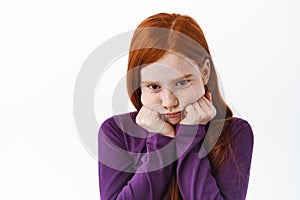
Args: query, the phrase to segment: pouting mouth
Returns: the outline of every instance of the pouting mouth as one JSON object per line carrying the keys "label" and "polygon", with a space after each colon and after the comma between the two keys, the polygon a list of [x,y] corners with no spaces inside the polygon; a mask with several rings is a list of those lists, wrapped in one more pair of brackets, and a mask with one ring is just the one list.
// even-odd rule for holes
{"label": "pouting mouth", "polygon": [[180,112],[165,113],[164,116],[168,118],[172,118],[177,117],[181,115],[182,111],[178,111]]}
{"label": "pouting mouth", "polygon": [[176,112],[164,113],[164,115],[170,115],[180,113],[183,111],[180,111]]}

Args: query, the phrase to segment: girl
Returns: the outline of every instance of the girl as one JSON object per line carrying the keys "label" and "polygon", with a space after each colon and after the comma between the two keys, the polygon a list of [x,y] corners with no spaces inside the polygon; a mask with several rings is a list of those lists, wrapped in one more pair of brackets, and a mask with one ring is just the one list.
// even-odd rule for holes
{"label": "girl", "polygon": [[127,81],[128,94],[137,111],[111,117],[103,122],[99,131],[99,173],[100,195],[102,200],[121,199],[135,200],[148,199],[152,200],[167,199],[185,199],[189,200],[198,199],[230,199],[234,200],[245,199],[247,192],[253,147],[253,133],[250,125],[246,120],[233,116],[232,111],[223,99],[220,93],[217,76],[203,32],[195,20],[188,16],[176,14],[160,13],[144,19],[136,29],[132,38],[128,60]]}

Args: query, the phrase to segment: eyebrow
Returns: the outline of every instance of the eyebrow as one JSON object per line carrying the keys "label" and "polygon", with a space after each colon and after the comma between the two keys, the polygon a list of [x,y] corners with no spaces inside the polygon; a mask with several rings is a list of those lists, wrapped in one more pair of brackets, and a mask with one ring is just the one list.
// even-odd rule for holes
{"label": "eyebrow", "polygon": [[180,80],[191,78],[193,77],[193,74],[187,74],[181,77],[177,78],[174,80],[172,81],[176,82]]}
{"label": "eyebrow", "polygon": [[[192,78],[193,76],[193,74],[186,74],[186,75],[179,77],[171,81],[173,82],[177,82],[177,81],[189,78]],[[159,82],[157,81],[141,81],[141,84],[149,84],[150,83],[155,84],[159,84]]]}

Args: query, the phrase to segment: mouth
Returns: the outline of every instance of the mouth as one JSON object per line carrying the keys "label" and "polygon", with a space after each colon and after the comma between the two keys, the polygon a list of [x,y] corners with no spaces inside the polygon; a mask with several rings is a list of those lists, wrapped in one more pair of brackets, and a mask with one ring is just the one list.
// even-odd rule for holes
{"label": "mouth", "polygon": [[181,116],[181,111],[177,112],[169,113],[164,114],[166,118],[176,118]]}

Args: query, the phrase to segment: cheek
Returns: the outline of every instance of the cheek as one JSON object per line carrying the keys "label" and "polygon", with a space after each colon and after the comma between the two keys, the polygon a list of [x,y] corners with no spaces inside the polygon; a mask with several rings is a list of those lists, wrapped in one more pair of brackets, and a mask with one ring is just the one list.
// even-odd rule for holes
{"label": "cheek", "polygon": [[179,100],[181,107],[185,108],[188,105],[195,102],[201,97],[205,94],[205,90],[203,86],[201,85],[197,85],[190,87],[185,90],[178,93]]}
{"label": "cheek", "polygon": [[142,104],[145,106],[149,108],[154,108],[154,106],[159,104],[160,102],[160,101],[157,94],[156,94],[145,92],[142,91],[141,100]]}

